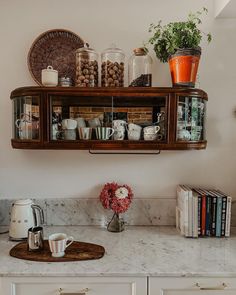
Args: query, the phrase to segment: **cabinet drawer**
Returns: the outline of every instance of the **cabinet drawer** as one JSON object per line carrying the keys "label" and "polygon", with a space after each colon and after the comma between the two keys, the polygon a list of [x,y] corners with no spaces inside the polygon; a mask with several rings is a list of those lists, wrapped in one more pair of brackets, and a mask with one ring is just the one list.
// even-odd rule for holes
{"label": "cabinet drawer", "polygon": [[147,278],[132,278],[134,277],[126,278],[107,278],[101,277],[69,278],[65,277],[57,278],[7,278],[3,279],[3,295],[68,295],[68,293],[72,295],[141,295],[147,295]]}
{"label": "cabinet drawer", "polygon": [[236,283],[235,278],[199,278],[149,278],[149,295],[236,295]]}

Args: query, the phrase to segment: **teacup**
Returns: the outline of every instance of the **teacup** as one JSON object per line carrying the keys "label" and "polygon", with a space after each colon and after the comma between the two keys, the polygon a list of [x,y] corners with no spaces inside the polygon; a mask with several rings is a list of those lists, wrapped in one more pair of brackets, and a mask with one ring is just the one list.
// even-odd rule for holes
{"label": "teacup", "polygon": [[66,254],[65,253],[66,248],[72,244],[74,240],[75,239],[71,236],[68,237],[66,234],[62,233],[57,233],[50,235],[48,239],[50,250],[52,252],[52,256],[55,257],[62,257]]}
{"label": "teacup", "polygon": [[180,129],[177,134],[178,140],[189,141],[191,139],[191,135],[189,131],[185,129]]}
{"label": "teacup", "polygon": [[160,130],[160,126],[148,126],[143,129],[144,135],[147,134],[157,134]]}
{"label": "teacup", "polygon": [[80,117],[78,117],[74,119],[77,121],[77,126],[78,128],[82,127],[86,127],[86,124],[84,118]]}
{"label": "teacup", "polygon": [[62,128],[65,129],[75,129],[77,126],[77,121],[73,119],[63,119],[62,122]]}
{"label": "teacup", "polygon": [[141,130],[128,130],[128,139],[131,140],[140,140],[141,134]]}
{"label": "teacup", "polygon": [[99,140],[108,140],[114,133],[114,129],[109,127],[98,127],[94,130],[96,130],[96,138]]}
{"label": "teacup", "polygon": [[120,129],[121,127],[125,128],[127,124],[128,123],[124,120],[113,120],[112,125],[114,129]]}
{"label": "teacup", "polygon": [[113,139],[116,140],[124,140],[125,136],[125,128],[121,126],[120,128],[114,128],[114,132]]}
{"label": "teacup", "polygon": [[79,129],[78,127],[79,137],[82,140],[90,140],[92,137],[92,128],[90,127],[80,127]]}
{"label": "teacup", "polygon": [[164,137],[160,134],[154,133],[144,133],[144,140],[151,141],[158,140],[160,140]]}
{"label": "teacup", "polygon": [[95,117],[97,118],[95,118],[88,120],[88,125],[91,127],[95,127],[93,128],[100,127],[101,126],[101,122],[99,118]]}
{"label": "teacup", "polygon": [[64,135],[64,139],[67,140],[76,140],[76,130],[74,129],[65,129],[67,130],[63,130]]}

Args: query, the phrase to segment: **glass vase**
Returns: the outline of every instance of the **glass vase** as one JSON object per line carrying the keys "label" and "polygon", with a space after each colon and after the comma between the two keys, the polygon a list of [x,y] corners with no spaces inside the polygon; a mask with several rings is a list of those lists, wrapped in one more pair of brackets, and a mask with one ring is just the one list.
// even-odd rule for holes
{"label": "glass vase", "polygon": [[121,219],[118,213],[114,213],[114,214],[111,220],[108,224],[107,226],[107,230],[111,232],[122,232],[124,229],[124,221],[122,217]]}

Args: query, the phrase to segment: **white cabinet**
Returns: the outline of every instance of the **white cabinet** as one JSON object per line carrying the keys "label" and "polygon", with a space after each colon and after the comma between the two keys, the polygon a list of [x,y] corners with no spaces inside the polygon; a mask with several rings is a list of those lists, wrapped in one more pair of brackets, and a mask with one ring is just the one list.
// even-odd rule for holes
{"label": "white cabinet", "polygon": [[236,282],[235,278],[193,278],[195,277],[189,278],[162,278],[151,277],[149,280],[149,295],[236,295]]}
{"label": "white cabinet", "polygon": [[147,295],[147,278],[123,277],[118,278],[116,277],[74,277],[70,278],[66,277],[51,277],[47,278],[43,277],[30,278],[24,277],[10,277],[6,278],[3,278],[3,283],[1,295],[64,295],[68,294],[75,295]]}

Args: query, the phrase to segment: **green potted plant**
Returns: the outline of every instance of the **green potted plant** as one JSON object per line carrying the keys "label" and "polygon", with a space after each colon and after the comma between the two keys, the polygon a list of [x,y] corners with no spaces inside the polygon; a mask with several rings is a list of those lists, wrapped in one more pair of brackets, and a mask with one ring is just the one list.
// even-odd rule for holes
{"label": "green potted plant", "polygon": [[209,43],[212,38],[210,33],[206,34],[197,27],[202,23],[201,18],[202,13],[208,13],[207,9],[203,8],[202,10],[195,13],[190,13],[186,21],[182,22],[172,22],[166,25],[162,25],[160,20],[157,25],[151,24],[148,31],[154,35],[147,42],[152,45],[158,59],[162,62],[169,62],[169,63],[173,86],[181,86],[194,87],[196,79],[199,61],[201,54],[201,49],[200,44],[203,37],[205,35]]}

